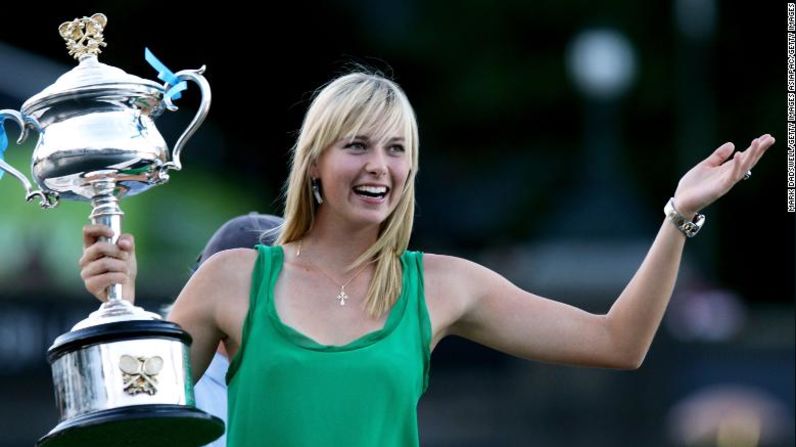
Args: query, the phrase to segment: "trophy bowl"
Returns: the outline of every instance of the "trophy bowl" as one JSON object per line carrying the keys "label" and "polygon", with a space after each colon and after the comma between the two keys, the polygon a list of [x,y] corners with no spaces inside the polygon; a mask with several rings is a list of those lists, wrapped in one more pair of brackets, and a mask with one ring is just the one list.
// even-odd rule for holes
{"label": "trophy bowl", "polygon": [[[35,191],[26,176],[0,158],[0,169],[20,180],[26,191],[26,201],[38,197],[43,208],[54,208],[61,199],[91,202],[90,222],[109,226],[115,235],[107,240],[115,244],[120,234],[123,214],[118,201],[125,196],[140,193],[167,181],[169,170],[181,170],[180,155],[182,148],[207,115],[212,95],[202,69],[163,73],[167,81],[162,85],[99,62],[97,56],[105,45],[102,33],[108,21],[104,15],[99,14],[63,23],[58,29],[79,65],[24,103],[20,111],[0,109],[0,145],[6,140],[2,122],[10,119],[21,127],[18,143],[24,142],[30,130],[39,134],[31,163],[32,178],[39,189]],[[181,328],[122,299],[122,284],[111,285],[107,291],[108,301],[54,341],[46,356],[52,368],[56,404],[60,413],[59,424],[37,442],[39,446],[97,446],[110,444],[121,446],[201,446],[217,438],[225,431],[223,421],[195,408],[190,363],[191,336]],[[165,110],[176,111],[173,101],[187,82],[198,84],[202,97],[198,111],[171,151],[153,122]]]}

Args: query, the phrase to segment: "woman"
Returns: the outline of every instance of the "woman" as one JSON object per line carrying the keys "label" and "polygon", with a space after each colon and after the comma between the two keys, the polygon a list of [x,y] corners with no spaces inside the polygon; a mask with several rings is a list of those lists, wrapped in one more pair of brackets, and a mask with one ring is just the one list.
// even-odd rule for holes
{"label": "woman", "polygon": [[[414,211],[414,181],[418,171],[418,131],[413,109],[397,84],[374,74],[354,73],[336,79],[317,93],[305,117],[296,146],[286,192],[285,221],[275,247],[223,251],[210,258],[191,279],[178,298],[170,317],[193,336],[192,368],[195,378],[202,375],[220,339],[233,359],[227,378],[230,388],[228,440],[229,446],[272,445],[418,445],[416,406],[427,385],[430,354],[443,337],[453,334],[521,358],[585,366],[634,369],[643,361],[672,292],[687,232],[694,233],[692,218],[738,183],[775,141],[768,134],[754,140],[747,150],[733,154],[732,143],[722,145],[681,179],[653,245],[640,268],[607,314],[597,315],[521,290],[491,270],[460,258],[407,251]],[[127,299],[133,300],[135,272],[134,243],[128,234],[115,245],[95,242],[99,236],[110,236],[106,228],[88,225],[84,230],[86,248],[80,263],[87,289],[102,300],[108,284],[124,282]]]}

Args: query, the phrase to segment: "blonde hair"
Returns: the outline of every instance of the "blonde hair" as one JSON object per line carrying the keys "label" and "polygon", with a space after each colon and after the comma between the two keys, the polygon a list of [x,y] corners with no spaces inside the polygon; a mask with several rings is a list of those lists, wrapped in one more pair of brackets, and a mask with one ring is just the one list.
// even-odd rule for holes
{"label": "blonde hair", "polygon": [[403,135],[406,154],[410,157],[411,168],[396,208],[380,226],[377,241],[349,266],[349,271],[371,261],[375,261],[375,271],[369,285],[365,303],[366,311],[373,317],[379,317],[391,308],[401,293],[402,275],[400,257],[407,248],[413,225],[415,202],[414,180],[418,170],[418,130],[414,112],[404,92],[395,82],[375,74],[356,72],[336,78],[317,92],[305,116],[293,153],[290,174],[284,190],[285,201],[284,220],[276,244],[282,245],[302,238],[313,226],[317,205],[311,191],[310,167],[330,145],[342,138],[356,136],[361,129],[374,130],[375,138],[383,140],[396,133]]}

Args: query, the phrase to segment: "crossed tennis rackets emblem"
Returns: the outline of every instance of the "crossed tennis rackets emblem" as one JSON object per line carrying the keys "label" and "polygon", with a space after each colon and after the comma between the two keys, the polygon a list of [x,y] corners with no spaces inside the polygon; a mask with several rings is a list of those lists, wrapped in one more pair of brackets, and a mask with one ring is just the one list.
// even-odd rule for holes
{"label": "crossed tennis rackets emblem", "polygon": [[142,393],[153,395],[157,392],[157,375],[163,367],[163,360],[160,356],[146,357],[142,356],[136,357],[129,355],[122,355],[119,361],[119,366],[122,372],[123,386],[124,391],[130,395],[136,395]]}

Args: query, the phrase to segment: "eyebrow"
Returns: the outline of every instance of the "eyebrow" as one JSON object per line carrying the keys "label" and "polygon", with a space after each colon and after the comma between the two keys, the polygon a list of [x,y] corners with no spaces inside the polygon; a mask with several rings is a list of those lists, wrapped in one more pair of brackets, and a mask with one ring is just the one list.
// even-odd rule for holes
{"label": "eyebrow", "polygon": [[[364,135],[356,135],[352,137],[350,137],[350,140],[357,140],[370,141],[369,137],[368,137]],[[387,142],[402,142],[404,141],[404,137],[393,137],[389,139],[388,138]]]}

